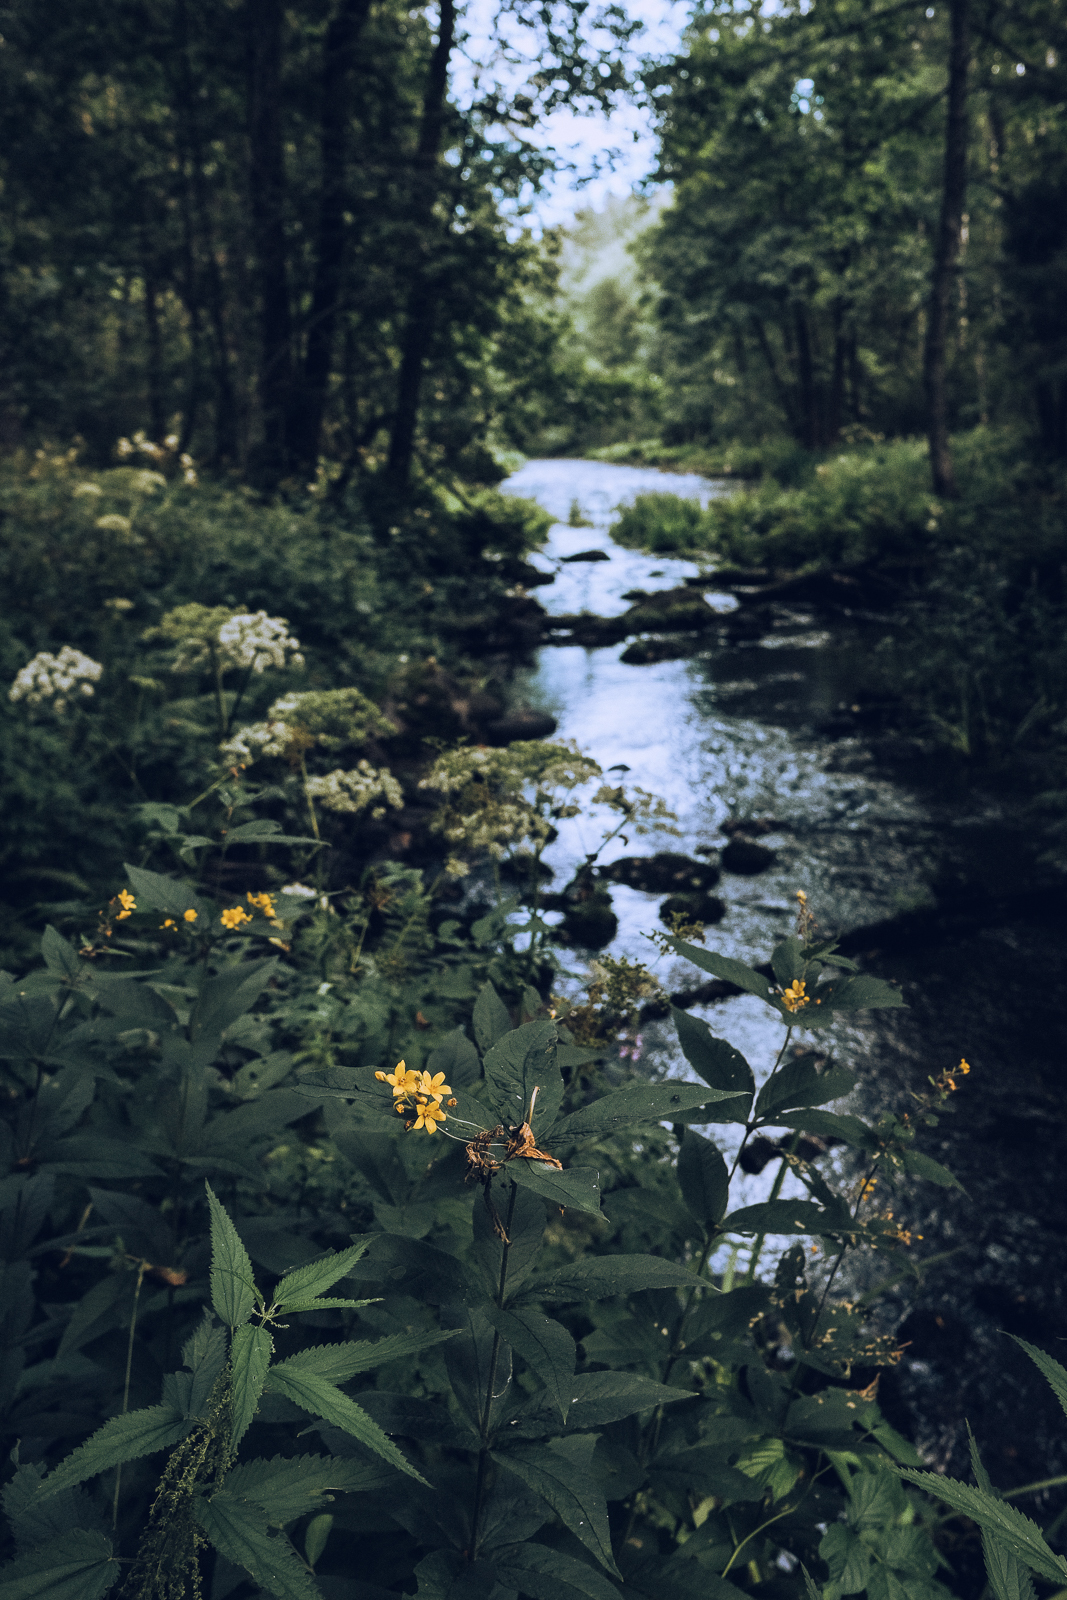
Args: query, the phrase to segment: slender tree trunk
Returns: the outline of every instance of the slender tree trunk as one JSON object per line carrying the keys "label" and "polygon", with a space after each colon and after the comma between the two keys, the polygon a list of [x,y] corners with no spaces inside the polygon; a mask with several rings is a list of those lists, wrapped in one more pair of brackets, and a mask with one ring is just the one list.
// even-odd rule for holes
{"label": "slender tree trunk", "polygon": [[799,302],[795,302],[793,312],[797,354],[797,372],[800,401],[801,442],[807,449],[815,449],[819,441],[819,428],[814,367],[807,316],[804,306]]}
{"label": "slender tree trunk", "polygon": [[[178,0],[176,11],[177,112],[188,172],[187,196],[189,252],[187,301],[196,336],[203,307],[197,262],[203,262],[203,279],[211,332],[211,355],[215,392],[215,436],[213,457],[215,464],[234,463],[237,456],[237,408],[226,333],[225,292],[215,247],[205,189],[203,142],[198,119],[187,0]],[[191,439],[193,400],[183,426],[183,449]],[[199,368],[190,375],[191,396],[199,393]]]}
{"label": "slender tree trunk", "polygon": [[949,498],[957,492],[949,442],[946,379],[947,334],[952,312],[952,291],[959,257],[963,211],[966,199],[968,124],[967,80],[970,54],[969,23],[969,0],[949,0],[950,26],[949,76],[942,201],[934,258],[924,354],[924,377],[931,476],[935,494]]}
{"label": "slender tree trunk", "polygon": [[262,449],[257,476],[270,488],[286,475],[289,466],[287,432],[292,376],[292,333],[286,264],[284,154],[281,109],[281,77],[284,0],[246,0],[249,87],[250,193],[259,299],[260,342],[259,397],[262,420]]}
{"label": "slender tree trunk", "polygon": [[161,444],[166,431],[166,418],[163,338],[158,309],[158,288],[154,267],[148,256],[146,240],[145,261],[143,276],[145,317],[148,351],[148,380],[149,426],[153,442]]}
{"label": "slender tree trunk", "polygon": [[295,393],[289,420],[288,445],[292,470],[306,474],[313,472],[317,461],[343,286],[345,254],[345,210],[351,71],[358,42],[370,10],[370,0],[343,0],[329,26],[323,48],[320,119],[321,157],[321,189],[315,274],[301,384]]}
{"label": "slender tree trunk", "polygon": [[391,494],[398,497],[405,493],[410,475],[424,364],[430,348],[436,312],[436,296],[428,261],[431,245],[429,230],[435,196],[438,162],[445,121],[449,58],[454,43],[455,0],[439,0],[440,10],[438,36],[427,77],[415,164],[415,179],[412,209],[417,226],[417,258],[408,297],[396,401],[386,471]]}
{"label": "slender tree trunk", "polygon": [[832,444],[837,440],[841,430],[844,407],[847,353],[847,339],[843,303],[839,298],[833,305],[833,323],[834,343],[833,368],[826,426],[826,444]]}
{"label": "slender tree trunk", "polygon": [[790,429],[795,434],[798,430],[796,408],[788,386],[782,378],[763,320],[753,313],[751,319],[757,342],[769,372],[776,395]]}

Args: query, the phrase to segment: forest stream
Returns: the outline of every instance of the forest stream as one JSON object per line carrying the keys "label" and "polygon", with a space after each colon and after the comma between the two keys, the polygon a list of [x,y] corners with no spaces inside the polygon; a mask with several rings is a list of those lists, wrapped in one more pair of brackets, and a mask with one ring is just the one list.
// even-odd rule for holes
{"label": "forest stream", "polygon": [[[917,1237],[908,1254],[917,1263],[950,1250],[956,1254],[890,1294],[885,1312],[903,1320],[904,1360],[881,1384],[882,1405],[935,1464],[966,1472],[966,1418],[976,1427],[992,1475],[1006,1487],[1067,1470],[1062,1415],[1032,1367],[1003,1334],[1048,1341],[1067,1336],[1067,1189],[1062,1185],[1064,1025],[1056,994],[1064,992],[1062,910],[1043,881],[1025,824],[1007,803],[965,782],[954,763],[912,756],[905,741],[865,728],[853,700],[858,665],[895,624],[891,615],[781,601],[758,638],[726,625],[739,604],[735,594],[705,592],[725,627],[706,631],[688,658],[627,665],[624,643],[592,648],[547,645],[516,687],[528,705],[556,716],[558,732],[634,785],[662,795],[678,816],[680,834],[611,841],[599,861],[669,850],[712,862],[741,822],[765,849],[760,872],[724,872],[714,889],[726,909],[707,933],[708,947],[753,963],[766,960],[773,943],[792,930],[796,891],[803,888],[822,932],[838,934],[866,969],[902,984],[908,1009],[873,1012],[834,1028],[834,1053],[861,1073],[850,1108],[867,1115],[907,1105],[909,1093],[965,1056],[974,1069],[923,1147],[958,1174],[966,1194],[918,1183],[889,1202]],[[609,533],[619,507],[638,494],[661,491],[702,498],[730,492],[730,484],[646,469],[575,460],[534,460],[508,479],[505,492],[535,499],[559,519],[535,563],[555,579],[536,593],[550,615],[619,616],[636,596],[679,587],[699,571],[695,563],[622,549]],[[645,961],[669,991],[695,987],[703,975],[689,964],[660,957],[647,938],[663,897],[615,883],[610,888],[619,931],[608,949]],[[746,1054],[760,1079],[768,1073],[781,1040],[779,1025],[753,996],[737,996],[692,1009]],[[564,824],[546,856],[558,890],[599,842],[587,814]],[[642,1033],[641,1059],[650,1072],[688,1073],[668,1023],[652,1022]],[[751,1200],[764,1197],[774,1166],[748,1179]],[[894,1264],[879,1258],[871,1284],[891,1275]]]}

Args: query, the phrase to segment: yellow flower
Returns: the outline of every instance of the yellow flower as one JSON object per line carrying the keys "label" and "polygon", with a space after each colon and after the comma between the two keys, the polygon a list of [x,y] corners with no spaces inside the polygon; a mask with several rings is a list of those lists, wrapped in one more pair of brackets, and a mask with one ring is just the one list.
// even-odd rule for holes
{"label": "yellow flower", "polygon": [[798,1011],[804,1006],[810,1003],[810,998],[806,993],[806,983],[802,980],[796,980],[784,990],[781,997],[783,1005],[791,1013]]}
{"label": "yellow flower", "polygon": [[195,922],[198,917],[198,912],[194,909],[187,909],[183,914],[183,918],[186,922],[191,923]]}
{"label": "yellow flower", "polygon": [[962,1057],[959,1066],[954,1070],[961,1075],[967,1075],[971,1070],[970,1064]]}
{"label": "yellow flower", "polygon": [[172,918],[166,918],[163,924],[159,925],[161,929],[167,929],[176,928],[177,925]]}
{"label": "yellow flower", "polygon": [[436,1102],[420,1102],[417,1106],[418,1115],[413,1125],[415,1131],[423,1127],[428,1134],[436,1133],[436,1123],[446,1121],[446,1114]]}
{"label": "yellow flower", "polygon": [[406,1097],[420,1087],[423,1074],[411,1069],[407,1069],[403,1060],[397,1064],[392,1074],[387,1074],[382,1071],[376,1071],[375,1076],[378,1081],[386,1082],[393,1086],[392,1091],[394,1096]]}
{"label": "yellow flower", "polygon": [[254,907],[260,909],[267,918],[273,918],[275,914],[275,908],[273,898],[268,893],[253,894],[248,891],[247,898],[249,903]]}
{"label": "yellow flower", "polygon": [[422,1071],[417,1087],[419,1092],[427,1097],[431,1097],[439,1104],[444,1097],[452,1094],[451,1087],[444,1082],[445,1075],[442,1071],[431,1077],[428,1072]]}
{"label": "yellow flower", "polygon": [[240,907],[233,907],[222,911],[220,919],[224,927],[231,931],[237,929],[244,923],[251,922],[251,917]]}
{"label": "yellow flower", "polygon": [[136,902],[133,894],[128,891],[124,890],[119,892],[117,898],[119,903],[122,908],[117,915],[117,920],[123,920],[129,917],[134,909],[136,909]]}
{"label": "yellow flower", "polygon": [[795,892],[795,897],[802,907],[807,905],[807,896],[803,889]]}

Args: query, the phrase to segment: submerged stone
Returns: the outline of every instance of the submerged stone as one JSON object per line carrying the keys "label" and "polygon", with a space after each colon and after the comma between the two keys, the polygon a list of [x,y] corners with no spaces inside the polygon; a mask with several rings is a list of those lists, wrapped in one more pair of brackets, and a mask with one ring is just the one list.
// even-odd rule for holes
{"label": "submerged stone", "polygon": [[719,881],[719,867],[706,862],[698,862],[683,854],[675,852],[658,852],[650,856],[620,858],[600,869],[601,876],[609,880],[646,893],[661,894],[665,892],[707,891]]}
{"label": "submerged stone", "polygon": [[767,846],[739,836],[732,838],[721,853],[721,862],[724,870],[739,875],[757,875],[773,866],[777,859],[776,851]]}

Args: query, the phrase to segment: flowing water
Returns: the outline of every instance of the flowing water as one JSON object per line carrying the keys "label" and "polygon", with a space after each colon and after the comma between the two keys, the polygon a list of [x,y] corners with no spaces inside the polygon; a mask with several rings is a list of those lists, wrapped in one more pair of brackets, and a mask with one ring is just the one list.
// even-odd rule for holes
{"label": "flowing water", "polygon": [[[637,666],[621,662],[624,647],[546,647],[516,689],[522,700],[557,717],[559,737],[573,739],[605,769],[625,767],[624,782],[663,795],[678,818],[678,833],[611,842],[600,858],[722,846],[721,823],[730,818],[774,818],[775,865],[756,877],[722,875],[723,920],[707,932],[708,947],[751,962],[766,960],[773,943],[790,931],[800,888],[825,933],[872,929],[856,949],[867,969],[902,983],[910,1009],[864,1015],[833,1028],[834,1053],[862,1075],[852,1108],[867,1114],[904,1105],[928,1078],[966,1055],[975,1070],[925,1149],[961,1174],[967,1195],[921,1186],[896,1199],[896,1214],[924,1238],[912,1248],[916,1260],[955,1247],[959,1255],[893,1297],[889,1310],[907,1317],[908,1359],[881,1391],[887,1407],[935,1462],[965,1472],[965,1414],[984,1436],[994,1478],[1005,1487],[1065,1469],[1067,1427],[1001,1329],[1043,1341],[1067,1336],[1067,1185],[1064,1181],[1062,914],[1042,883],[1024,830],[1002,803],[939,778],[936,760],[917,773],[885,759],[877,741],[836,732],[890,619],[777,605],[770,632],[746,642],[715,634],[689,659]],[[535,499],[559,518],[535,564],[556,577],[536,594],[550,614],[618,615],[628,607],[627,592],[675,588],[699,569],[690,562],[627,551],[610,539],[617,510],[640,493],[664,491],[706,500],[731,488],[691,476],[583,461],[530,461],[504,485],[507,492]],[[656,925],[660,897],[613,886],[619,933],[610,950],[643,959],[669,990],[693,986],[703,976],[687,963],[661,956],[643,935]],[[766,1077],[781,1041],[781,1026],[756,999],[744,995],[698,1011]],[[546,857],[561,888],[611,824],[587,814],[563,825]],[[653,1024],[641,1043],[649,1069],[689,1075],[668,1025]],[[770,1173],[749,1179],[741,1204],[764,1196]],[[737,605],[732,595],[706,596],[724,616]],[[595,550],[608,560],[568,562],[566,557]]]}

